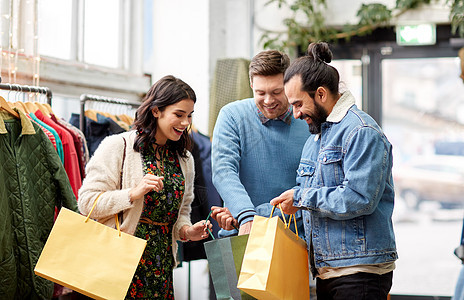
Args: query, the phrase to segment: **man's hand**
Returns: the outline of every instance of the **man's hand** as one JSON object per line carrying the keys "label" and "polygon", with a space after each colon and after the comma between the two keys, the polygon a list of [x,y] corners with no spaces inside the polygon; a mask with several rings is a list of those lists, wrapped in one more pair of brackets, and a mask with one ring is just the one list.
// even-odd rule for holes
{"label": "man's hand", "polygon": [[219,227],[226,230],[232,230],[237,228],[238,226],[238,221],[234,218],[230,212],[227,207],[222,207],[212,206],[211,209],[212,210],[211,217],[218,222]]}
{"label": "man's hand", "polygon": [[295,190],[291,189],[284,192],[279,196],[271,200],[270,204],[274,206],[277,206],[280,202],[282,212],[288,215],[295,214],[299,209],[298,207],[294,207],[293,204],[293,199],[294,191]]}

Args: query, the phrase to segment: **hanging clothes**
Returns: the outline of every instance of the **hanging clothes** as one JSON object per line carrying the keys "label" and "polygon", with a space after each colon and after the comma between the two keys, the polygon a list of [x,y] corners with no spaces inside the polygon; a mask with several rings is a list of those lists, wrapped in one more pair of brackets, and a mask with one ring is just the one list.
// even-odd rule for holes
{"label": "hanging clothes", "polygon": [[34,274],[33,270],[53,225],[55,206],[59,208],[63,206],[74,211],[78,212],[76,200],[67,175],[58,155],[49,139],[39,126],[30,121],[22,111],[15,109],[20,118],[16,118],[0,109],[0,242],[0,294],[2,299],[51,299],[53,291],[53,283]]}
{"label": "hanging clothes", "polygon": [[[210,137],[205,135],[200,132],[192,130],[191,132],[191,136],[198,150],[198,158],[201,162],[202,167],[202,171],[204,179],[204,185],[206,189],[208,207],[209,209],[213,206],[223,206],[223,202],[212,181],[211,156],[211,142]],[[220,228],[219,227],[216,222],[213,222],[213,232],[216,236]]]}
{"label": "hanging clothes", "polygon": [[79,135],[74,131],[65,125],[58,119],[57,119],[55,115],[52,114],[50,118],[57,124],[61,126],[64,129],[71,135],[75,151],[76,151],[77,161],[73,161],[78,167],[80,176],[80,180],[82,183],[82,181],[85,176],[85,172],[84,167],[81,163],[82,161],[81,157],[83,157],[84,156],[81,143],[79,139]]}
{"label": "hanging clothes", "polygon": [[[72,113],[69,123],[78,128],[83,132],[89,151],[89,156],[92,156],[105,137],[115,134],[117,134],[131,130],[133,124],[134,118],[128,115],[135,115],[135,110],[139,107],[140,103],[134,102],[128,100],[87,94],[81,94],[81,105],[80,114]],[[84,118],[81,124],[80,117]]]}
{"label": "hanging clothes", "polygon": [[83,132],[76,127],[61,118],[62,119],[57,119],[57,120],[61,125],[65,127],[70,131],[74,132],[77,137],[78,141],[77,144],[75,141],[75,144],[79,160],[79,164],[81,172],[81,176],[82,180],[84,179],[85,175],[85,166],[87,162],[88,162],[90,158],[86,140],[84,135]]}
{"label": "hanging clothes", "polygon": [[[195,168],[194,189],[194,200],[192,200],[190,217],[192,224],[205,219],[208,214],[210,209],[208,203],[207,194],[204,176],[202,169],[202,164],[200,158],[200,153],[197,145],[194,141],[191,153],[194,159]],[[206,259],[206,255],[203,244],[211,239],[211,236],[206,239],[198,241],[191,241],[187,243],[178,243],[180,248],[179,255],[179,260],[188,262],[193,260]]]}
{"label": "hanging clothes", "polygon": [[107,116],[97,113],[97,122],[102,123],[106,123],[106,121],[109,125],[109,130],[111,133],[112,134],[116,134],[128,131],[129,127],[124,127],[126,126],[122,125],[122,122],[118,121],[118,122]]}
{"label": "hanging clothes", "polygon": [[46,116],[39,110],[33,113],[35,114],[37,118],[53,128],[58,134],[60,138],[63,145],[64,159],[64,167],[69,178],[70,183],[74,193],[77,199],[78,191],[82,184],[82,181],[79,168],[79,161],[76,150],[74,145],[74,141],[72,135],[64,128],[60,125],[55,122],[50,118]]}
{"label": "hanging clothes", "polygon": [[55,139],[56,145],[56,149],[62,163],[64,164],[64,152],[62,143],[60,138],[57,132],[52,127],[45,123],[41,120],[39,120],[35,114],[31,113],[29,113],[29,116],[36,122],[48,130],[52,133]]}
{"label": "hanging clothes", "polygon": [[30,115],[26,114],[26,115],[29,119],[40,127],[40,128],[47,136],[52,143],[55,149],[56,151],[57,149],[56,140],[54,135],[53,135],[51,131],[50,131],[34,120],[32,118]]}
{"label": "hanging clothes", "polygon": [[[90,156],[92,156],[95,151],[98,147],[101,142],[105,137],[115,134],[123,132],[124,130],[116,124],[116,126],[114,122],[110,123],[109,118],[103,117],[96,121],[91,119],[87,117],[84,117],[85,123],[84,128],[80,130],[82,130],[85,136]],[[72,113],[69,122],[71,124],[74,126],[79,127],[80,121],[79,122],[80,115],[78,114]]]}
{"label": "hanging clothes", "polygon": [[[222,206],[222,200],[212,182],[211,161],[211,143],[210,138],[192,129],[190,133],[193,143],[193,148],[191,152],[194,158],[195,166],[194,193],[194,199],[191,205],[191,221],[196,222],[205,219],[209,213],[211,206]],[[181,243],[182,248],[181,255],[181,261],[189,261],[201,259],[206,259],[206,255],[203,244],[207,241],[211,240],[211,237],[200,241],[194,241],[186,243]],[[213,226],[213,233],[216,237],[220,228],[219,227],[216,222],[212,222]]]}

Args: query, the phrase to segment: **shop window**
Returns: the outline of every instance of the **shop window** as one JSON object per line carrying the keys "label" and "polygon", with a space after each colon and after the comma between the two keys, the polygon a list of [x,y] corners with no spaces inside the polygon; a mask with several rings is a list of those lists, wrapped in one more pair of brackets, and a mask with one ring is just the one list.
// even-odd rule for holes
{"label": "shop window", "polygon": [[38,9],[39,21],[38,26],[39,54],[45,56],[67,60],[72,60],[90,64],[113,68],[122,68],[123,50],[121,41],[124,40],[125,29],[128,25],[125,18],[121,17],[121,7],[124,1],[104,0],[94,0],[90,1],[80,0],[74,1],[49,0],[45,1],[38,1]]}
{"label": "shop window", "polygon": [[85,2],[84,25],[84,61],[87,63],[116,68],[120,66],[119,55],[122,51],[120,44],[120,40],[123,36],[121,28],[123,27],[122,21],[120,17],[120,8],[119,1],[109,0],[94,0]]}
{"label": "shop window", "polygon": [[39,16],[38,29],[38,50],[41,55],[53,57],[66,60],[71,60],[72,22],[73,17],[72,6],[72,1],[52,0],[48,0],[46,1],[38,1],[38,12]]}
{"label": "shop window", "polygon": [[147,13],[143,7],[147,4],[142,1],[118,0],[42,0],[35,1],[0,0],[0,11],[3,11],[0,20],[0,63],[2,82],[4,83],[46,86],[52,90],[54,97],[61,95],[78,99],[81,94],[92,94],[138,101],[141,95],[150,88],[151,79],[148,74],[151,70],[144,70],[144,31],[152,32],[144,28],[144,18],[152,18],[150,9]]}

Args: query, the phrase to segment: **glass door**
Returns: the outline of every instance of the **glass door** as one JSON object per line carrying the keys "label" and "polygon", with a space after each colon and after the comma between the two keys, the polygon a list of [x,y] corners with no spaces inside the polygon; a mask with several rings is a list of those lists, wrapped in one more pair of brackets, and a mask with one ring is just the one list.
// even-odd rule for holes
{"label": "glass door", "polygon": [[361,60],[351,59],[345,59],[341,60],[335,60],[331,62],[331,65],[337,69],[339,73],[341,81],[340,88],[341,92],[348,90],[352,93],[356,100],[356,104],[358,108],[362,109],[362,64]]}
{"label": "glass door", "polygon": [[383,59],[381,63],[382,91],[382,127],[393,146],[394,163],[393,172],[396,196],[394,215],[394,227],[396,235],[399,258],[397,262],[391,294],[451,296],[454,290],[461,263],[453,254],[454,249],[459,245],[464,215],[464,84],[459,77],[460,67],[458,58],[410,58],[406,59]]}

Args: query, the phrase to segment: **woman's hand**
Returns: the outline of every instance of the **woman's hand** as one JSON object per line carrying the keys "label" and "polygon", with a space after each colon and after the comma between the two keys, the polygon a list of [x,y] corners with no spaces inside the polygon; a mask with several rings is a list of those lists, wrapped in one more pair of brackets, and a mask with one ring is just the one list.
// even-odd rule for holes
{"label": "woman's hand", "polygon": [[218,222],[219,227],[226,230],[232,230],[237,228],[238,226],[238,221],[234,218],[230,212],[227,207],[224,207],[212,206],[211,209],[212,210],[211,217]]}
{"label": "woman's hand", "polygon": [[146,174],[138,185],[129,192],[129,197],[131,202],[132,202],[136,199],[142,198],[144,195],[153,190],[154,191],[158,192],[162,190],[164,186],[163,181],[164,177],[159,177],[152,174]]}
{"label": "woman's hand", "polygon": [[208,230],[212,231],[212,225],[209,221],[205,222],[205,220],[202,220],[190,226],[186,225],[181,228],[180,233],[181,240],[187,241],[189,240],[194,241],[198,241],[207,238],[209,234]]}

